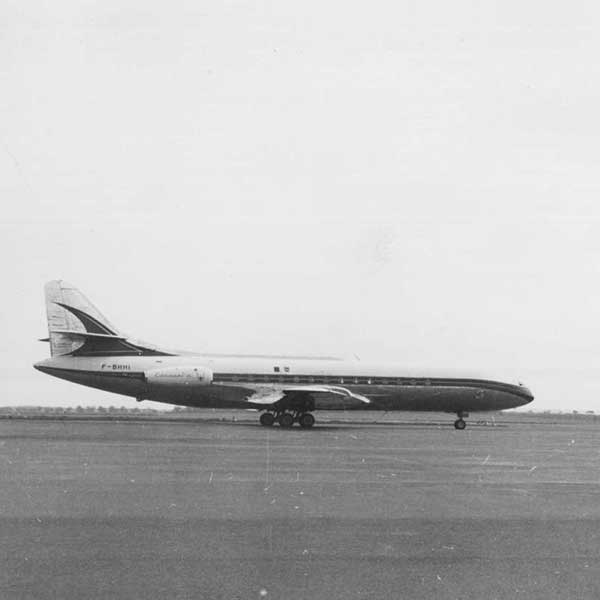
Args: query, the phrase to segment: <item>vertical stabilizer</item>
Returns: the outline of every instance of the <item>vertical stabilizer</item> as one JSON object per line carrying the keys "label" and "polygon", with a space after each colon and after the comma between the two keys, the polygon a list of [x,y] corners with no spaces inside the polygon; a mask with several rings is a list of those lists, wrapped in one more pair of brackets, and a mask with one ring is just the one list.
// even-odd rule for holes
{"label": "vertical stabilizer", "polygon": [[90,333],[109,335],[117,335],[117,331],[95,306],[76,288],[67,282],[60,280],[49,281],[45,286],[45,295],[50,347],[52,357],[74,352],[84,344],[85,338],[81,336],[72,335],[73,332]]}

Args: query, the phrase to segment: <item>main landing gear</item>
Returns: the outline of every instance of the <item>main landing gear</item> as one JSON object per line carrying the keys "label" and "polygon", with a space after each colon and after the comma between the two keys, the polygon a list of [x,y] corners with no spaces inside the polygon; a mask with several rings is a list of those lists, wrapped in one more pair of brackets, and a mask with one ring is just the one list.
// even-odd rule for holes
{"label": "main landing gear", "polygon": [[458,412],[457,413],[458,418],[454,423],[454,425],[455,429],[460,430],[464,430],[466,427],[466,423],[463,417],[467,418],[469,414],[465,412],[460,411]]}
{"label": "main landing gear", "polygon": [[294,423],[298,423],[301,428],[307,429],[312,427],[315,423],[315,419],[311,412],[315,410],[315,403],[313,398],[308,394],[304,392],[290,392],[285,394],[283,398],[269,407],[267,411],[261,414],[260,419],[261,425],[269,427],[273,425],[277,422],[280,427],[288,429],[293,427]]}
{"label": "main landing gear", "polygon": [[301,428],[309,429],[315,424],[315,418],[311,413],[307,412],[293,411],[295,412],[282,411],[277,413],[267,412],[262,413],[260,417],[260,424],[267,427],[273,426],[276,421],[282,428],[291,428],[297,422]]}
{"label": "main landing gear", "polygon": [[272,413],[266,412],[262,414],[261,413],[259,421],[262,426],[271,426],[273,425],[275,421],[275,417]]}

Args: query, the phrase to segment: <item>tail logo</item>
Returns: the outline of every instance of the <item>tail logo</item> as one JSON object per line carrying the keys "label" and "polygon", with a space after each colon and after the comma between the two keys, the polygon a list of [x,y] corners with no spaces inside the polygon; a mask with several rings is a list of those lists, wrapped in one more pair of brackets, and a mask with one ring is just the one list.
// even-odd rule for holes
{"label": "tail logo", "polygon": [[54,302],[58,305],[72,313],[82,324],[87,332],[92,333],[110,335],[116,335],[116,332],[113,331],[96,319],[95,319],[85,312],[60,302]]}

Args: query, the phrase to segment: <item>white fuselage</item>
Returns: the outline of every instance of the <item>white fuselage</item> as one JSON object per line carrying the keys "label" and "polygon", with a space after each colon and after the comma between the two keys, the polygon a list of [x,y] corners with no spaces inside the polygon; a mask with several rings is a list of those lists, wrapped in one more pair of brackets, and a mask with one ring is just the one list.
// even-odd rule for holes
{"label": "white fuselage", "polygon": [[34,366],[39,370],[66,380],[120,394],[167,403],[201,407],[252,408],[263,406],[254,403],[253,399],[295,386],[311,386],[322,385],[343,387],[370,400],[369,404],[353,401],[351,397],[340,403],[339,398],[328,398],[327,394],[318,394],[316,408],[344,409],[440,411],[457,413],[472,411],[502,410],[526,404],[533,399],[531,392],[520,384],[504,383],[469,374],[415,371],[394,364],[370,364],[357,361],[311,358],[179,354],[174,356],[58,356],[39,362]]}

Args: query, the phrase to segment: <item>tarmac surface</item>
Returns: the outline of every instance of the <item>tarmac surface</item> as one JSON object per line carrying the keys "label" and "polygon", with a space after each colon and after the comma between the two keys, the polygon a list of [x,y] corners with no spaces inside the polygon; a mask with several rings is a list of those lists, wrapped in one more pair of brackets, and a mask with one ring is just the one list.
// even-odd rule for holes
{"label": "tarmac surface", "polygon": [[0,595],[1,599],[40,598],[306,599],[401,598],[413,599],[600,598],[600,453],[596,420],[508,421],[494,427],[472,424],[463,432],[453,430],[450,415],[436,421],[427,416],[393,425],[330,423],[307,430],[264,429],[251,420],[233,422],[85,421],[0,420]]}

